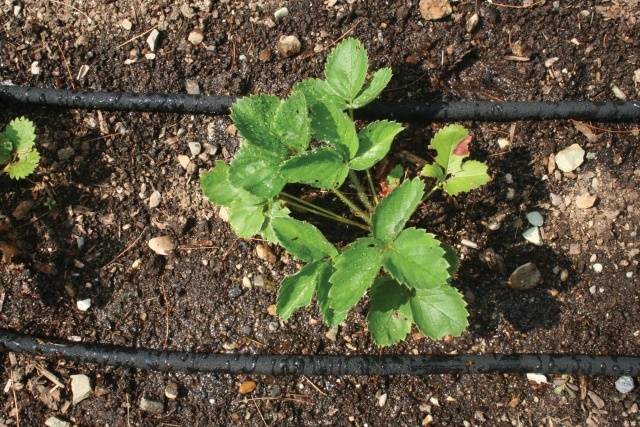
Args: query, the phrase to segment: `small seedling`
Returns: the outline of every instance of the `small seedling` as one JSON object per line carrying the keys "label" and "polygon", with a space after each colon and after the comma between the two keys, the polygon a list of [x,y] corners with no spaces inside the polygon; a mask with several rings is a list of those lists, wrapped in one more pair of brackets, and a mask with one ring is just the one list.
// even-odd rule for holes
{"label": "small seedling", "polygon": [[[370,169],[387,156],[394,138],[404,129],[400,123],[386,120],[374,121],[358,131],[354,119],[354,110],[374,101],[390,81],[392,74],[389,68],[378,69],[367,83],[368,56],[359,40],[349,38],[337,45],[327,58],[324,80],[310,79],[297,83],[287,99],[266,95],[249,96],[236,101],[231,110],[231,117],[244,141],[230,164],[217,160],[212,170],[201,176],[201,188],[210,201],[228,209],[230,226],[238,236],[248,238],[256,235],[282,246],[305,266],[281,282],[277,299],[277,314],[286,321],[297,310],[310,304],[314,296],[324,321],[332,327],[343,322],[352,308],[369,293],[368,328],[374,341],[382,347],[404,340],[414,323],[422,333],[434,339],[460,334],[468,325],[466,305],[461,295],[450,283],[459,263],[454,250],[423,229],[405,226],[418,206],[437,189],[453,196],[476,188],[490,180],[485,164],[468,159],[471,137],[466,129],[457,125],[447,126],[437,132],[429,147],[436,151],[435,163],[425,167],[421,176],[408,179],[401,167],[395,167],[377,187]],[[338,250],[313,224],[292,217],[291,210],[320,216],[367,234]],[[353,216],[348,218],[288,191],[287,184],[300,184],[321,189],[323,194],[332,194],[349,209]],[[426,193],[423,178],[434,186]]]}
{"label": "small seedling", "polygon": [[34,146],[36,137],[34,124],[28,119],[22,117],[13,120],[8,124],[0,135],[0,163],[1,171],[6,174],[11,178],[16,180],[25,178],[31,174],[35,169],[40,159],[40,155]]}

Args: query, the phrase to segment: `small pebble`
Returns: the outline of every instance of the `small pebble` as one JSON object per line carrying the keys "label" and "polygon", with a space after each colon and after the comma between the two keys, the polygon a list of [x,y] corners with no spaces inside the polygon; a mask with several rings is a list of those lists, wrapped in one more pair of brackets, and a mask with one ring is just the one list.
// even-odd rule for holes
{"label": "small pebble", "polygon": [[287,36],[281,36],[277,44],[277,51],[281,58],[288,58],[297,55],[301,50],[301,44],[298,38],[294,35],[289,35]]}
{"label": "small pebble", "polygon": [[91,307],[91,299],[87,298],[88,299],[78,300],[76,304],[78,309],[79,310],[85,312]]}
{"label": "small pebble", "polygon": [[544,219],[541,213],[537,211],[532,211],[526,214],[526,216],[528,221],[532,226],[539,227],[543,225],[544,221]]}
{"label": "small pebble", "polygon": [[161,201],[161,193],[157,191],[154,191],[151,195],[149,199],[149,208],[154,208],[158,207]]}
{"label": "small pebble", "polygon": [[472,241],[466,239],[462,239],[461,242],[462,245],[473,249],[477,249],[479,248],[478,244]]}
{"label": "small pebble", "polygon": [[288,11],[287,7],[284,7],[280,8],[274,12],[274,16],[277,22],[281,20],[289,15],[289,11]]}
{"label": "small pebble", "polygon": [[161,414],[164,410],[164,404],[161,402],[149,399],[143,396],[140,401],[139,406],[142,411],[148,412],[154,414]]}
{"label": "small pebble", "polygon": [[173,382],[169,382],[166,386],[164,392],[165,396],[169,399],[174,400],[178,397],[178,388],[177,384]]}
{"label": "small pebble", "polygon": [[633,277],[633,273],[632,271],[628,271],[627,273],[626,271],[626,277],[630,279]]}
{"label": "small pebble", "polygon": [[190,158],[188,156],[184,155],[178,155],[177,158],[179,163],[183,169],[187,170],[188,169],[191,162]]}
{"label": "small pebble", "polygon": [[71,380],[72,402],[75,405],[87,398],[92,394],[92,390],[89,377],[83,374],[79,374],[75,375],[70,375]]}
{"label": "small pebble", "polygon": [[555,155],[555,160],[556,164],[560,170],[566,173],[571,172],[578,168],[584,161],[585,152],[580,145],[576,143],[562,150]]}
{"label": "small pebble", "polygon": [[120,22],[120,26],[127,31],[130,31],[132,28],[132,23],[128,18],[127,20],[126,18],[121,21]]}
{"label": "small pebble", "polygon": [[187,79],[185,82],[185,88],[188,94],[191,95],[200,95],[200,90],[199,85],[197,80],[193,79]]}
{"label": "small pebble", "polygon": [[520,290],[528,290],[534,288],[540,284],[542,280],[542,276],[536,265],[530,262],[520,266],[514,270],[509,279],[508,285],[513,289]]}
{"label": "small pebble", "polygon": [[171,236],[166,235],[162,236],[155,237],[149,240],[148,245],[154,252],[160,255],[167,256],[175,249],[175,244]]}
{"label": "small pebble", "polygon": [[419,5],[419,9],[422,16],[425,20],[438,20],[451,15],[452,11],[453,11],[451,5],[449,4],[449,0],[420,0]]}
{"label": "small pebble", "polygon": [[601,273],[603,270],[603,265],[599,263],[596,263],[592,265],[593,270],[597,273]]}
{"label": "small pebble", "polygon": [[50,416],[45,422],[46,427],[70,427],[70,423],[54,416]]}
{"label": "small pebble", "polygon": [[256,253],[258,257],[259,258],[268,262],[271,264],[275,264],[277,260],[276,256],[273,253],[269,247],[261,244],[257,244],[255,250],[256,248]]}
{"label": "small pebble", "polygon": [[540,233],[538,227],[532,227],[525,230],[522,234],[522,236],[529,242],[535,245],[540,246],[542,245],[542,241]]}
{"label": "small pebble", "polygon": [[203,33],[201,30],[197,29],[192,31],[191,31],[188,36],[188,40],[191,44],[195,45],[199,45],[203,41],[204,37]]}
{"label": "small pebble", "polygon": [[225,222],[228,222],[229,220],[229,213],[228,208],[224,207],[220,207],[218,213],[219,218]]}
{"label": "small pebble", "polygon": [[156,47],[157,47],[157,43],[160,33],[157,29],[153,29],[147,38],[146,42],[149,47],[151,51],[155,51]]}
{"label": "small pebble", "polygon": [[474,32],[479,22],[479,14],[475,13],[469,17],[466,22],[465,27],[467,33],[471,33]]}
{"label": "small pebble", "polygon": [[189,142],[188,145],[192,156],[197,156],[201,153],[202,149],[202,147],[200,143],[198,142]]}
{"label": "small pebble", "polygon": [[245,381],[240,384],[239,389],[239,393],[242,394],[247,394],[252,392],[256,389],[257,385],[254,381]]}
{"label": "small pebble", "polygon": [[527,380],[528,380],[537,384],[547,384],[548,380],[546,376],[542,374],[532,373],[528,373],[526,374]]}
{"label": "small pebble", "polygon": [[594,206],[595,203],[597,199],[597,197],[588,193],[584,193],[576,197],[575,201],[576,207],[580,208],[581,209],[588,209]]}
{"label": "small pebble", "polygon": [[270,332],[274,332],[278,330],[279,326],[280,325],[276,322],[269,322],[268,327],[268,328]]}
{"label": "small pebble", "polygon": [[499,138],[497,141],[497,143],[500,149],[503,150],[507,149],[510,145],[510,143],[509,139],[505,138]]}
{"label": "small pebble", "polygon": [[230,289],[229,288],[228,294],[230,298],[237,298],[241,296],[242,294],[242,290],[238,287],[234,287]]}
{"label": "small pebble", "polygon": [[629,376],[622,376],[617,379],[615,383],[615,387],[617,391],[623,394],[625,394],[629,393],[634,390],[635,386],[633,378]]}

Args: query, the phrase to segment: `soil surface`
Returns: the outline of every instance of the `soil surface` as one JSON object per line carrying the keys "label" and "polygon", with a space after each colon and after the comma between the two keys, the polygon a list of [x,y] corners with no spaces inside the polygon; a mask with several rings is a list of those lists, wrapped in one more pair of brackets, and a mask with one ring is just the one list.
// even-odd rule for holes
{"label": "soil surface", "polygon": [[[593,124],[590,132],[571,122],[464,123],[474,132],[473,154],[489,163],[493,183],[454,201],[438,195],[423,205],[410,223],[428,229],[459,250],[463,263],[454,284],[465,294],[471,315],[469,330],[460,337],[435,343],[415,333],[399,346],[377,350],[366,332],[366,301],[356,308],[333,340],[313,306],[284,322],[269,314],[279,280],[296,269],[295,262],[274,246],[271,261],[256,256],[257,241],[237,239],[198,189],[198,175],[218,159],[230,159],[239,143],[227,117],[32,109],[1,105],[0,127],[19,114],[35,120],[42,162],[35,175],[18,184],[0,176],[1,239],[21,250],[11,263],[0,263],[0,327],[82,341],[160,348],[220,352],[299,354],[422,354],[542,352],[640,355],[639,267],[640,161],[638,130],[631,125]],[[351,1],[104,1],[4,0],[0,5],[0,81],[43,87],[182,93],[193,79],[203,94],[286,93],[297,79],[321,75],[327,51],[336,40],[347,33],[364,41],[373,67],[392,66],[395,76],[384,96],[388,100],[435,99],[541,100],[638,98],[640,66],[640,6],[637,1],[515,2],[454,2],[453,14],[439,21],[424,21],[415,2]],[[521,375],[320,378],[168,374],[70,363],[20,355],[3,355],[0,425],[41,426],[50,415],[82,426],[295,425],[613,425],[639,425],[638,390],[624,395],[615,390],[613,377],[549,376],[549,384],[534,384]],[[440,124],[413,123],[395,146],[392,161],[416,170],[414,155],[428,159],[427,141]],[[528,261],[537,264],[544,281],[533,290],[518,293],[506,285],[511,271]],[[570,174],[555,170],[549,156],[576,142],[588,153],[584,165]],[[521,237],[532,209],[543,213],[542,246],[530,245]],[[82,402],[71,404],[70,375],[87,374],[94,393]],[[274,51],[280,35],[298,35],[303,52],[282,60]],[[170,257],[158,256],[146,246],[150,237],[170,235],[179,246]],[[338,246],[357,232],[319,223]],[[596,205],[586,209],[576,207],[576,197],[586,193],[597,195]],[[146,42],[148,29],[160,29],[154,56]],[[204,42],[194,47],[187,39],[193,29],[202,29]],[[167,399],[163,392],[170,381],[178,385],[178,399]],[[241,396],[238,385],[250,380],[258,384],[254,392]],[[142,398],[162,403],[157,412],[140,409]],[[476,31],[466,32],[466,22],[476,12],[480,18]],[[290,14],[276,23],[272,13],[286,4]],[[160,205],[151,209],[148,201],[155,190],[161,194]],[[191,155],[188,142],[200,142],[204,153]],[[63,390],[42,374],[46,369],[64,384]],[[76,301],[90,298],[91,308],[79,312]],[[477,243],[477,249],[461,245],[462,238]],[[190,165],[182,166],[177,156],[189,156]],[[503,150],[497,142],[501,137],[511,143]]]}

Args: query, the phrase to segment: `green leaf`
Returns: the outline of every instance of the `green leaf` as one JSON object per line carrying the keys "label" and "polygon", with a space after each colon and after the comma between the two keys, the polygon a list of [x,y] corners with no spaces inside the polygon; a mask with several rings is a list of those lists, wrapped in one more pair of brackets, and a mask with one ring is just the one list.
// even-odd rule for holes
{"label": "green leaf", "polygon": [[279,243],[277,237],[273,228],[273,219],[278,218],[289,218],[290,210],[285,206],[283,202],[279,200],[276,200],[271,203],[271,206],[268,210],[265,216],[266,220],[263,225],[262,229],[260,231],[260,235],[266,240],[273,243]]}
{"label": "green leaf", "polygon": [[18,152],[19,157],[17,161],[10,163],[5,167],[5,171],[9,176],[11,178],[15,180],[25,178],[33,173],[38,164],[40,159],[40,155],[37,150],[34,149],[26,152]]}
{"label": "green leaf", "polygon": [[379,203],[372,217],[373,233],[374,237],[383,241],[387,242],[395,238],[404,227],[406,223],[417,207],[420,203],[424,193],[424,184],[418,177],[412,180],[408,180],[397,187],[386,197]]}
{"label": "green leaf", "polygon": [[229,166],[220,160],[214,163],[214,167],[200,176],[200,186],[203,193],[212,203],[223,206],[228,206],[239,197],[242,197],[241,192],[253,197],[257,197],[251,195],[245,191],[234,186],[230,183],[229,176]]}
{"label": "green leaf", "polygon": [[468,313],[465,308],[466,304],[461,294],[454,288],[448,285],[442,287],[417,291],[410,301],[413,318],[420,331],[425,335],[435,340],[440,339],[447,335],[459,336],[465,330],[468,325]]}
{"label": "green leaf", "polygon": [[331,271],[331,267],[326,261],[318,261],[307,264],[297,273],[287,277],[282,281],[278,292],[277,301],[277,314],[284,320],[288,320],[295,310],[310,304],[314,293],[319,283],[328,281]]}
{"label": "green leaf", "polygon": [[339,313],[346,312],[357,303],[371,285],[378,274],[382,265],[383,255],[376,240],[371,238],[360,238],[350,245],[346,250],[336,257],[334,266],[335,270],[330,279],[332,285],[329,291],[329,304],[334,311]]}
{"label": "green leaf", "polygon": [[434,136],[431,141],[429,148],[435,149],[437,153],[435,160],[445,171],[445,176],[460,170],[462,161],[469,153],[465,150],[466,154],[462,155],[455,155],[454,151],[458,146],[462,142],[469,136],[469,131],[462,126],[453,124],[446,126],[439,130]]}
{"label": "green leaf", "polygon": [[250,145],[261,148],[276,155],[276,157],[283,157],[287,155],[287,147],[281,143],[279,136],[272,128],[282,101],[278,97],[269,95],[255,95],[238,99],[231,107],[231,117],[239,133],[246,141]]}
{"label": "green leaf", "polygon": [[378,346],[387,346],[395,344],[401,341],[410,333],[413,320],[410,303],[411,292],[406,288],[387,276],[377,278],[370,292],[370,302],[367,316],[368,328],[373,339]]}
{"label": "green leaf", "polygon": [[329,148],[320,148],[313,151],[303,153],[288,160],[281,167],[281,174],[287,182],[308,184],[323,189],[331,189],[340,187],[344,181],[348,173],[348,167],[340,155],[336,150]]}
{"label": "green leaf", "polygon": [[[3,133],[7,139],[13,143],[13,149],[19,154],[28,154],[34,146],[36,136],[35,132],[35,128],[32,121],[24,117],[20,117],[13,120],[7,125]],[[30,155],[32,159],[34,155]]]}
{"label": "green leaf", "polygon": [[433,234],[427,233],[424,229],[408,228],[401,233],[385,253],[384,268],[391,276],[401,283],[411,288],[418,289],[433,288],[446,284],[449,278],[449,264],[445,258],[445,250],[441,248],[440,243]]}
{"label": "green leaf", "polygon": [[386,156],[396,135],[405,129],[400,123],[385,120],[372,122],[359,133],[359,145],[357,153],[350,163],[350,167],[355,170],[366,170],[378,162]]}
{"label": "green leaf", "polygon": [[421,175],[427,177],[435,178],[439,182],[443,181],[445,177],[444,175],[444,171],[441,166],[436,163],[431,164],[426,164],[423,168]]}
{"label": "green leaf", "polygon": [[326,257],[333,257],[337,255],[337,251],[333,245],[327,241],[321,231],[311,224],[291,218],[277,217],[272,220],[272,225],[276,236],[281,245],[289,252],[297,258],[305,262],[310,262],[322,259]]}
{"label": "green leaf", "polygon": [[391,79],[392,75],[392,71],[391,68],[382,68],[375,72],[372,79],[367,88],[358,95],[351,105],[354,108],[360,108],[376,99],[387,85]]}
{"label": "green leaf", "polygon": [[303,151],[307,149],[310,141],[310,121],[307,104],[303,91],[294,91],[288,99],[281,101],[275,116],[275,120],[273,124],[275,132],[278,136],[281,142],[295,152]]}
{"label": "green leaf", "polygon": [[440,245],[445,252],[444,257],[449,265],[448,272],[451,278],[457,273],[460,266],[460,261],[458,256],[454,248],[447,244],[441,242]]}
{"label": "green leaf", "polygon": [[[337,326],[345,320],[349,311],[347,310],[336,312],[331,306],[329,298],[329,293],[332,285],[328,278],[325,280],[318,281],[317,292],[317,301],[320,312],[325,323],[330,326]],[[333,272],[333,267],[330,271]]]}
{"label": "green leaf", "polygon": [[462,192],[466,192],[479,187],[487,183],[491,180],[487,172],[487,165],[481,162],[474,160],[467,160],[462,165],[462,169],[454,173],[443,183],[443,188],[449,195],[454,196]]}
{"label": "green leaf", "polygon": [[331,106],[340,111],[344,109],[346,105],[345,101],[341,98],[333,93],[326,81],[316,78],[306,79],[295,84],[292,91],[302,91],[305,96],[307,104],[311,108],[318,104],[323,104]]}
{"label": "green leaf", "polygon": [[234,185],[242,188],[260,197],[269,198],[278,194],[287,183],[280,173],[280,165],[283,159],[276,156],[269,152],[252,145],[244,144],[240,148],[231,164],[229,175],[229,179]]}
{"label": "green leaf", "polygon": [[259,233],[262,228],[265,221],[264,208],[265,208],[263,200],[260,204],[251,204],[242,199],[232,202],[229,206],[229,222],[235,234],[242,238],[249,238]]}
{"label": "green leaf", "polygon": [[404,171],[401,165],[398,164],[390,171],[386,178],[386,181],[388,185],[394,188],[398,186],[400,182],[404,175]]}
{"label": "green leaf", "polygon": [[318,103],[311,107],[311,120],[312,133],[315,138],[320,141],[325,141],[335,146],[345,160],[351,159],[357,152],[359,142],[355,124],[346,113],[329,104]]}
{"label": "green leaf", "polygon": [[325,66],[325,76],[328,84],[335,94],[348,101],[354,100],[362,88],[364,84],[366,77],[368,65],[368,58],[366,50],[360,41],[354,38],[347,38],[338,44],[332,51],[327,58]]}
{"label": "green leaf", "polygon": [[9,139],[5,137],[3,133],[0,133],[0,166],[10,159],[11,154],[13,150],[13,144]]}

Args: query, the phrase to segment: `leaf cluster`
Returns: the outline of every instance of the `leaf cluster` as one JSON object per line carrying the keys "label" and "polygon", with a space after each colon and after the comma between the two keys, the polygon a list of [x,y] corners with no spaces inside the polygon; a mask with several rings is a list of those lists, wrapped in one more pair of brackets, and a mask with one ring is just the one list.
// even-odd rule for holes
{"label": "leaf cluster", "polygon": [[3,164],[2,172],[6,173],[11,179],[22,179],[30,175],[35,169],[40,160],[40,156],[35,146],[35,127],[31,121],[23,117],[11,121],[0,134],[0,168]]}
{"label": "leaf cluster", "polygon": [[[256,235],[281,246],[304,265],[299,271],[281,281],[277,299],[277,313],[283,319],[289,319],[297,309],[308,306],[315,296],[320,314],[327,325],[336,326],[346,319],[351,309],[369,294],[368,328],[374,341],[381,346],[391,345],[405,338],[414,323],[422,333],[434,339],[460,334],[468,324],[464,299],[450,283],[458,263],[454,250],[423,229],[405,226],[425,197],[425,183],[418,177],[402,180],[405,172],[398,165],[380,185],[386,190],[381,200],[369,170],[387,155],[395,138],[404,129],[400,123],[386,120],[375,121],[358,130],[352,111],[373,101],[390,81],[392,73],[388,67],[375,71],[368,81],[368,59],[366,51],[358,39],[348,38],[337,45],[327,58],[323,79],[308,79],[296,84],[287,99],[269,95],[256,95],[240,99],[232,106],[231,117],[243,141],[230,165],[218,160],[212,169],[201,176],[201,190],[212,203],[228,208],[230,225],[238,236],[247,238]],[[487,181],[486,166],[478,162],[463,159],[468,156],[468,132],[458,125],[446,127],[435,136],[430,146],[438,153],[435,163],[423,171],[424,176],[436,178],[435,188],[453,195],[476,187]],[[344,248],[336,248],[312,223],[293,218],[291,210],[314,214],[367,232]],[[288,184],[301,184],[332,193],[350,209],[355,218],[347,218],[284,191]],[[340,190],[347,179],[359,198],[356,203]],[[370,188],[366,190],[359,179],[365,174]]]}

